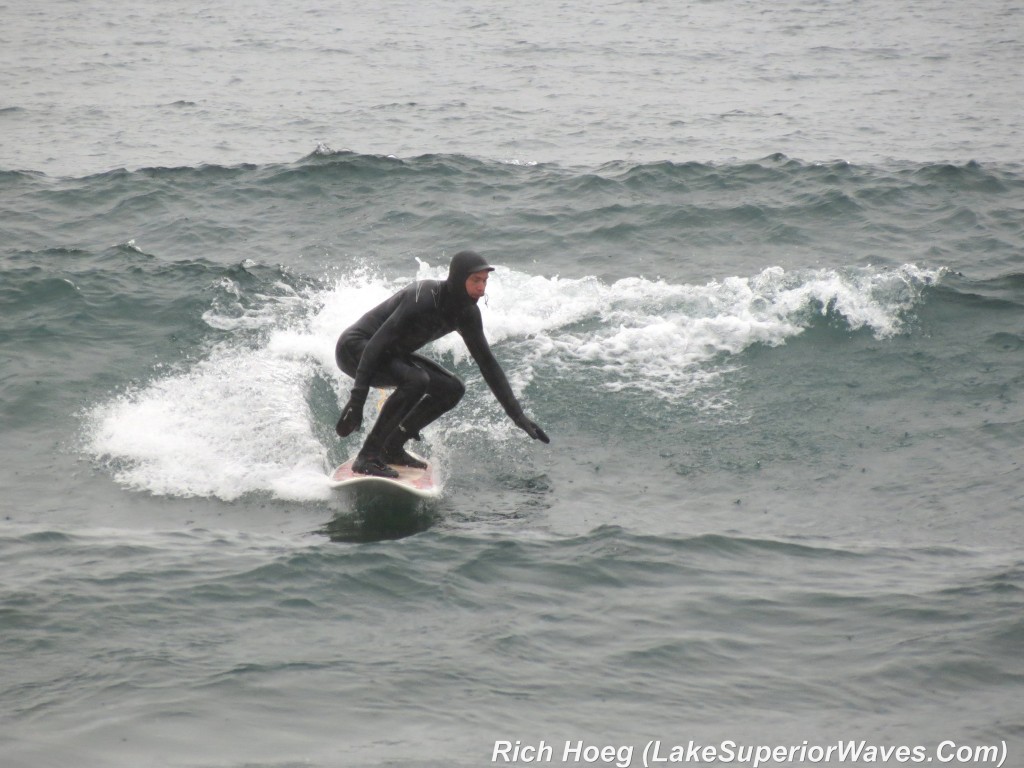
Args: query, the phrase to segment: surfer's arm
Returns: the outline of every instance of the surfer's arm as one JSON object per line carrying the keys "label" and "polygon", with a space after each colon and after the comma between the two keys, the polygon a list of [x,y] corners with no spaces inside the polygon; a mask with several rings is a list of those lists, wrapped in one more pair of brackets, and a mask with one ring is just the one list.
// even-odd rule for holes
{"label": "surfer's arm", "polygon": [[418,296],[417,285],[413,284],[395,294],[386,302],[363,317],[355,327],[361,326],[362,337],[368,339],[362,350],[354,378],[353,389],[365,392],[373,385],[374,378],[391,355],[405,353],[418,346],[408,338],[418,322],[422,324],[422,307],[418,306]]}
{"label": "surfer's arm", "polygon": [[486,383],[512,421],[534,439],[538,439],[546,443],[551,442],[545,432],[535,423],[526,416],[507,379],[500,365],[494,356],[484,335],[478,307],[472,306],[467,310],[466,315],[459,326],[459,330]]}

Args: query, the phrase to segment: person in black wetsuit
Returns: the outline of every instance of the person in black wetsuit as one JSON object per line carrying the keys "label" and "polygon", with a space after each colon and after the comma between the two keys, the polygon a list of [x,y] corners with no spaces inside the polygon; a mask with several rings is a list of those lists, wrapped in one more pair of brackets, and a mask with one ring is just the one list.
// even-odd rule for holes
{"label": "person in black wetsuit", "polygon": [[483,297],[491,267],[478,253],[463,250],[451,259],[447,280],[422,280],[410,285],[367,313],[341,334],[336,346],[336,360],[340,369],[354,379],[350,399],[343,409],[335,431],[344,438],[361,426],[363,410],[370,386],[396,388],[384,404],[352,467],[355,473],[397,478],[398,473],[387,464],[417,467],[426,466],[404,449],[408,439],[419,439],[419,431],[451,409],[462,399],[466,388],[457,376],[415,351],[452,331],[459,331],[490,388],[512,421],[534,439],[551,442],[543,430],[525,415],[485,337],[477,301]]}

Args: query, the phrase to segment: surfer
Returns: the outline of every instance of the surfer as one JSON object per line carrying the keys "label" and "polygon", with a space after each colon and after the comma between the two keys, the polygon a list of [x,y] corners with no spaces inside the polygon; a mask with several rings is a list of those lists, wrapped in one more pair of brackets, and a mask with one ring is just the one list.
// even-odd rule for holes
{"label": "surfer", "polygon": [[424,280],[413,283],[361,317],[341,334],[336,346],[336,360],[340,369],[354,380],[350,398],[343,409],[335,431],[344,438],[361,426],[364,405],[370,386],[395,388],[384,404],[353,465],[354,473],[397,478],[399,474],[387,464],[422,468],[427,466],[404,449],[408,439],[420,439],[419,431],[453,408],[462,399],[466,387],[457,376],[415,351],[430,342],[458,330],[491,390],[512,421],[532,438],[549,444],[547,433],[525,415],[485,337],[477,301],[484,296],[488,278],[493,269],[478,253],[462,250],[451,259],[447,280]]}

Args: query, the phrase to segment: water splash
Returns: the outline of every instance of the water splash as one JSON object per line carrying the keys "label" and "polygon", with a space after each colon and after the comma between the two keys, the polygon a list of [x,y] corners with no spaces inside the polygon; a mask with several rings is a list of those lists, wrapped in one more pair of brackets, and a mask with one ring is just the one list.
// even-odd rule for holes
{"label": "water splash", "polygon": [[[88,451],[107,462],[118,483],[151,493],[179,496],[212,496],[230,500],[255,492],[295,500],[328,498],[334,420],[351,384],[335,367],[332,350],[341,330],[406,283],[363,269],[314,288],[252,290],[247,303],[236,283],[223,288],[233,301],[214,305],[203,317],[223,337],[185,371],[157,371],[149,385],[119,394],[89,413]],[[811,270],[789,272],[775,266],[751,277],[731,277],[697,286],[631,277],[608,285],[592,277],[565,280],[501,268],[493,275],[482,310],[486,332],[518,393],[526,392],[539,365],[555,366],[560,387],[593,389],[595,380],[610,398],[628,388],[674,403],[709,400],[699,392],[730,369],[725,362],[756,344],[776,346],[802,333],[820,316],[830,316],[853,330],[868,328],[881,340],[903,331],[907,314],[942,273],[909,265],[897,269]],[[495,429],[506,421],[484,386],[474,385],[452,422],[427,433],[438,449],[470,426],[499,440],[511,438],[515,430]],[[453,333],[424,350],[471,378],[478,377],[459,336]],[[420,262],[417,278],[443,278],[445,269]],[[316,389],[327,390],[317,406]]]}

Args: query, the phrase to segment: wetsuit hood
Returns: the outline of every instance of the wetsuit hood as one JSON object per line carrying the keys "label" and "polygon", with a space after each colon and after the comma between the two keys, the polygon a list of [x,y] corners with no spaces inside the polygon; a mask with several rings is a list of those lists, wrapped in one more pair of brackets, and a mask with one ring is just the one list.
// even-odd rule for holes
{"label": "wetsuit hood", "polygon": [[453,256],[450,264],[448,276],[446,281],[449,294],[460,301],[471,301],[465,287],[466,281],[471,274],[482,271],[494,271],[494,267],[490,266],[482,256],[472,251],[461,251]]}

